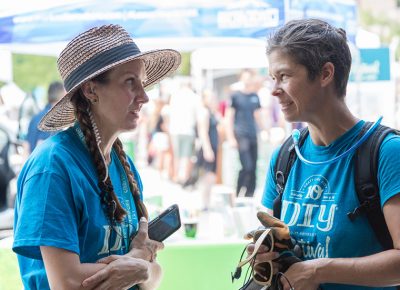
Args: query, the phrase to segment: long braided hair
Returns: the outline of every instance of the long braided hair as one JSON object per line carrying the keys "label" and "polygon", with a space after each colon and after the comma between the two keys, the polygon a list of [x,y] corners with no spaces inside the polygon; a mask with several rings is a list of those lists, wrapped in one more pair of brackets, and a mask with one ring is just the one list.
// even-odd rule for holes
{"label": "long braided hair", "polygon": [[[79,90],[72,96],[71,101],[74,106],[76,116],[85,139],[85,142],[95,165],[99,180],[100,196],[102,204],[106,214],[112,222],[115,219],[118,223],[123,221],[127,213],[121,204],[115,193],[110,177],[109,177],[103,154],[100,150],[99,143],[101,142],[97,127],[91,112],[91,104],[88,99],[84,96],[82,91]],[[148,213],[146,208],[140,197],[139,190],[133,174],[131,170],[125,153],[123,149],[122,142],[117,138],[113,145],[113,146],[128,178],[130,188],[136,207],[139,219],[142,217],[148,218]],[[95,80],[103,83],[106,82],[106,72],[99,76]]]}

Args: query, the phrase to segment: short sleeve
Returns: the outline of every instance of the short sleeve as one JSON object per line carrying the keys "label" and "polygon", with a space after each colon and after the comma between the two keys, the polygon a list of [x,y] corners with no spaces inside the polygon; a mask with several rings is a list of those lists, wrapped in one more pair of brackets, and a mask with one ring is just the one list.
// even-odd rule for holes
{"label": "short sleeve", "polygon": [[378,171],[378,183],[380,191],[381,205],[382,206],[392,197],[399,193],[400,193],[400,164],[397,157],[400,156],[400,136],[392,134],[385,138],[380,148]]}
{"label": "short sleeve", "polygon": [[261,202],[263,206],[264,206],[270,209],[273,209],[273,202],[277,195],[276,189],[276,184],[274,176],[274,169],[277,159],[280,147],[274,151],[271,157],[271,158],[269,165],[269,169],[267,171],[264,190]]}
{"label": "short sleeve", "polygon": [[230,107],[234,109],[237,109],[237,98],[236,94],[232,94],[230,99],[229,106]]}
{"label": "short sleeve", "polygon": [[71,251],[79,254],[79,243],[77,226],[78,222],[76,203],[72,195],[69,183],[55,173],[44,172],[36,174],[25,180],[23,184],[19,185],[23,191],[17,198],[16,203],[16,219],[13,250],[18,254],[31,258],[37,259],[41,259],[40,246],[51,246]]}

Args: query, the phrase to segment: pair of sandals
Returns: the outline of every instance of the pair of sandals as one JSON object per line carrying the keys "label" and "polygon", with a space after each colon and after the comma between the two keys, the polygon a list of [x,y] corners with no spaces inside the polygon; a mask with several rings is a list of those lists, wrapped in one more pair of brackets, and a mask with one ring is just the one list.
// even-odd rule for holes
{"label": "pair of sandals", "polygon": [[[303,255],[301,247],[297,244],[295,240],[291,238],[288,226],[280,220],[264,212],[258,212],[257,217],[263,226],[246,234],[245,238],[254,242],[254,249],[253,253],[243,260],[242,259],[245,249],[235,271],[232,275],[232,281],[240,278],[242,269],[246,264],[250,263],[251,274],[246,276],[244,284],[239,290],[262,290],[266,289],[273,290],[278,290],[283,289],[279,279],[287,269],[294,263],[302,261],[301,258]],[[261,245],[265,245],[269,252],[275,251],[280,254],[278,258],[270,261],[266,261],[259,263],[254,263]],[[279,270],[274,274],[274,263],[279,264]],[[258,271],[253,271],[256,267]]]}

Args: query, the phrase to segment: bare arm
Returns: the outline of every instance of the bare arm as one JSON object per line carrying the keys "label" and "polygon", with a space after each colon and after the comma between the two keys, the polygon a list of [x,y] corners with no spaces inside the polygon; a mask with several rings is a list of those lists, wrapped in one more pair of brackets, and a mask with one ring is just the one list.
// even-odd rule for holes
{"label": "bare arm", "polygon": [[[334,283],[378,287],[400,285],[400,226],[400,194],[399,194],[387,201],[383,209],[384,214],[394,245],[394,249],[389,250],[365,257],[355,258],[327,258],[311,260],[292,265],[285,274],[289,279],[296,290],[314,290],[320,283]],[[285,290],[291,289],[285,280],[281,278]]]}
{"label": "bare arm", "polygon": [[370,286],[391,286],[400,284],[400,226],[400,195],[399,194],[387,201],[383,208],[385,219],[394,244],[394,249],[375,254],[367,257],[347,259],[322,259],[320,270],[317,272],[319,280],[323,282],[330,282]]}
{"label": "bare arm", "polygon": [[85,278],[92,275],[107,266],[103,264],[81,264],[77,254],[63,249],[53,247],[41,246],[40,248],[45,266],[48,279],[51,289],[84,289],[81,284]]}
{"label": "bare arm", "polygon": [[[83,287],[82,283],[86,278],[102,271],[106,272],[106,268],[110,266],[102,263],[80,263],[79,256],[75,253],[63,249],[52,247],[40,247],[45,265],[47,275],[51,289],[100,289],[97,283],[87,287]],[[144,282],[148,279],[148,262],[141,260],[125,256],[124,260],[120,260],[112,265],[113,269],[123,273],[122,269],[123,267],[125,273],[129,273],[130,274],[120,278],[124,280],[124,284],[133,285]],[[110,280],[105,284],[111,286],[108,288],[101,288],[104,289],[113,289],[112,284],[121,281]],[[104,276],[102,280],[107,280]]]}
{"label": "bare arm", "polygon": [[155,259],[157,251],[163,248],[163,244],[158,242],[149,240],[147,232],[148,227],[145,219],[141,219],[138,233],[132,241],[132,249],[125,255],[111,255],[96,262],[98,263],[81,263],[78,254],[59,248],[42,246],[41,250],[49,282],[51,289],[127,289],[138,284],[144,284],[143,289],[153,289],[159,284],[161,275],[161,268],[157,263],[148,261]]}
{"label": "bare arm", "polygon": [[214,154],[212,150],[211,144],[209,136],[209,117],[210,115],[206,108],[202,108],[199,112],[198,116],[197,117],[197,125],[199,137],[202,145],[203,153],[204,156],[207,161],[212,162],[215,158]]}
{"label": "bare arm", "polygon": [[231,108],[233,107],[228,107],[230,108],[227,108],[225,114],[226,132],[226,136],[228,141],[233,145],[237,144],[236,143],[236,139],[234,135],[234,121],[235,109]]}
{"label": "bare arm", "polygon": [[140,284],[139,285],[141,290],[150,290],[157,289],[160,284],[162,276],[162,269],[160,265],[156,262],[151,262],[150,265],[149,269],[150,271],[149,278],[147,281]]}
{"label": "bare arm", "polygon": [[127,254],[122,256],[118,255],[111,255],[96,262],[108,265],[93,275],[83,281],[83,285],[89,289],[94,289],[90,287],[97,289],[126,289],[138,284],[141,289],[149,290],[154,289],[159,285],[161,278],[161,267],[155,262],[157,251],[163,249],[163,243],[148,239],[148,224],[146,218],[141,218],[138,231],[131,241],[130,250]]}

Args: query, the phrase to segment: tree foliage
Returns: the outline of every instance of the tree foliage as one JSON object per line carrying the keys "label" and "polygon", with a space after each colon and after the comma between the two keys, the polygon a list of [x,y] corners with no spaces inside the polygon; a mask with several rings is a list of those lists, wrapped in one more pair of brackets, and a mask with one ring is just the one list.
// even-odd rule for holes
{"label": "tree foliage", "polygon": [[[385,15],[381,15],[375,14],[370,11],[366,10],[361,10],[359,16],[360,14],[360,22],[361,26],[367,29],[378,33],[383,44],[389,45],[393,38],[400,36],[400,21],[396,19],[390,19]],[[396,60],[400,60],[400,46],[398,46],[396,50]]]}
{"label": "tree foliage", "polygon": [[[18,54],[13,54],[13,74],[14,82],[22,89],[27,92],[32,92],[37,87],[47,88],[50,83],[56,80],[61,80],[57,70],[56,57],[32,55]],[[190,75],[190,53],[182,53],[182,63],[176,74],[181,75]]]}
{"label": "tree foliage", "polygon": [[56,80],[61,80],[57,70],[56,59],[55,57],[47,56],[30,55],[20,54],[13,54],[13,78],[15,83],[22,89],[27,92],[31,92],[37,87],[42,87],[47,89],[48,85],[52,82]]}

